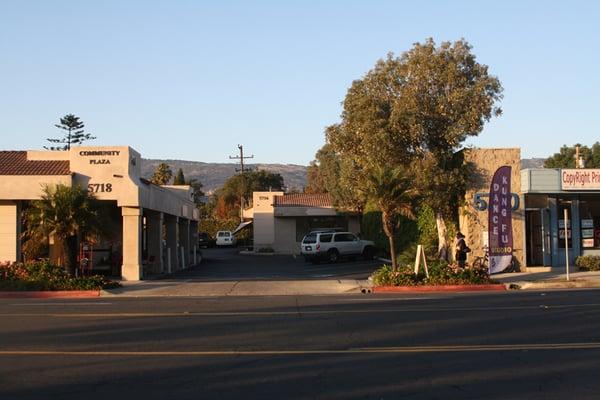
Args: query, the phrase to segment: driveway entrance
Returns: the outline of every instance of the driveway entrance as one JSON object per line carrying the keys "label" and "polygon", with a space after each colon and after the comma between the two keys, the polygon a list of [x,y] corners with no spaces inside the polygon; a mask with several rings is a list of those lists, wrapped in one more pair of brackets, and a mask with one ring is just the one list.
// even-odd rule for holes
{"label": "driveway entrance", "polygon": [[307,263],[302,256],[282,255],[248,255],[240,254],[240,248],[211,248],[202,250],[203,256],[201,264],[193,269],[179,272],[166,279],[182,280],[182,279],[200,282],[231,281],[257,281],[274,280],[281,281],[304,280],[357,279],[365,279],[376,269],[381,265],[381,261],[365,261],[361,259],[351,260],[343,260],[334,264],[323,262],[319,264]]}

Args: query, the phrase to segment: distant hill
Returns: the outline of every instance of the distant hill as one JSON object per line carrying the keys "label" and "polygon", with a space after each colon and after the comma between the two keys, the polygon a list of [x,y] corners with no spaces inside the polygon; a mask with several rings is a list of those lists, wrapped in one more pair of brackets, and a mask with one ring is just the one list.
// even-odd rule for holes
{"label": "distant hill", "polygon": [[544,166],[545,158],[533,158],[529,159],[522,159],[521,162],[521,169],[534,168],[543,168]]}
{"label": "distant hill", "polygon": [[[141,171],[143,177],[150,178],[158,165],[163,162],[169,165],[175,175],[179,168],[182,169],[186,179],[198,179],[203,185],[203,191],[208,194],[221,187],[228,178],[235,174],[239,164],[231,163],[208,163],[193,161],[173,160],[142,159]],[[284,184],[288,190],[296,189],[301,190],[306,186],[306,166],[287,164],[248,164],[247,167],[254,169],[259,169],[281,174],[284,179]]]}
{"label": "distant hill", "polygon": [[[203,191],[208,194],[221,187],[226,180],[236,173],[236,169],[240,165],[233,163],[208,163],[193,161],[176,160],[142,159],[142,177],[150,178],[158,165],[163,162],[169,164],[174,174],[182,167],[186,179],[194,178],[199,180],[203,185]],[[302,190],[306,185],[306,166],[287,164],[248,164],[249,168],[266,170],[275,173],[280,173],[284,179],[287,190],[297,189]],[[521,168],[543,168],[544,158],[521,159]]]}

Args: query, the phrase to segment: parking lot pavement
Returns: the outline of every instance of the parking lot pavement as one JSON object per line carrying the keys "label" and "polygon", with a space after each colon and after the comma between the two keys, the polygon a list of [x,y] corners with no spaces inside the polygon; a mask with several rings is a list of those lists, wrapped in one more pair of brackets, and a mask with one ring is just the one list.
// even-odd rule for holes
{"label": "parking lot pavement", "polygon": [[164,278],[168,280],[217,281],[295,280],[346,279],[365,279],[382,264],[377,261],[365,261],[360,259],[350,260],[344,260],[334,264],[324,262],[317,264],[306,262],[302,256],[282,255],[258,255],[240,254],[241,248],[211,248],[202,250],[203,256],[201,264],[190,270],[182,271]]}

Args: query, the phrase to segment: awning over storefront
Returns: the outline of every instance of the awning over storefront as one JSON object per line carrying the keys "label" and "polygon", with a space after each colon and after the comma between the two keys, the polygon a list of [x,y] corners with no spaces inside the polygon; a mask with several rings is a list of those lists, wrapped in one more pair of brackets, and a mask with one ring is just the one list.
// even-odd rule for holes
{"label": "awning over storefront", "polygon": [[253,221],[248,221],[246,222],[240,223],[236,229],[231,233],[235,235],[243,229],[247,227],[252,224]]}

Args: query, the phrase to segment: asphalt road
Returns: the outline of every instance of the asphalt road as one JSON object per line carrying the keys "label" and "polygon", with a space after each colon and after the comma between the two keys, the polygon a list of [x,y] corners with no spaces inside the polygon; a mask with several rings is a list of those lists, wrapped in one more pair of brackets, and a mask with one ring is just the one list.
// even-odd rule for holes
{"label": "asphalt road", "polygon": [[375,260],[371,261],[366,261],[358,257],[351,259],[346,259],[334,264],[323,262],[316,264],[306,262],[302,256],[280,255],[240,255],[240,248],[211,248],[202,250],[204,256],[200,265],[190,270],[181,271],[165,278],[179,280],[184,279],[194,281],[228,281],[251,280],[303,280],[335,278],[360,279],[365,279],[376,269],[381,266],[381,262]]}
{"label": "asphalt road", "polygon": [[295,296],[274,297],[47,300],[0,300],[0,399],[301,399],[535,399],[597,399],[600,392],[600,311],[599,290],[581,291],[523,292],[402,296],[395,295]]}

